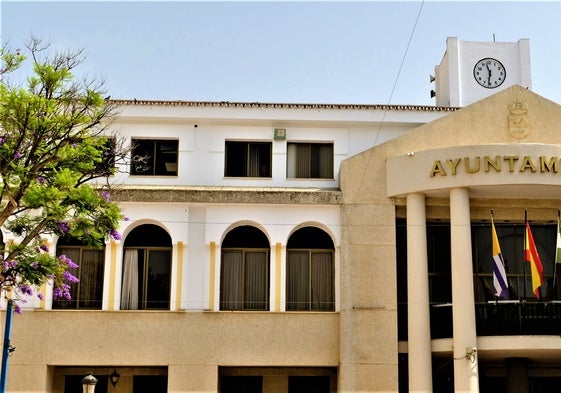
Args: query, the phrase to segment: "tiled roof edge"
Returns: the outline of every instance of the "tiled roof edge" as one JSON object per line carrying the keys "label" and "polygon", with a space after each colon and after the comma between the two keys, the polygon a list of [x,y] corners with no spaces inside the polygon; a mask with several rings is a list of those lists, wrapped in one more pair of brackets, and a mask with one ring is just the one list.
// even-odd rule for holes
{"label": "tiled roof edge", "polygon": [[439,112],[455,111],[460,108],[454,107],[445,107],[421,105],[402,105],[376,104],[372,105],[366,104],[334,104],[292,103],[275,103],[218,101],[214,102],[208,101],[188,101],[142,100],[134,99],[130,100],[120,99],[111,99],[110,102],[116,105],[132,105],[155,106],[174,106],[197,107],[254,108],[294,109],[340,109],[363,110],[391,110]]}

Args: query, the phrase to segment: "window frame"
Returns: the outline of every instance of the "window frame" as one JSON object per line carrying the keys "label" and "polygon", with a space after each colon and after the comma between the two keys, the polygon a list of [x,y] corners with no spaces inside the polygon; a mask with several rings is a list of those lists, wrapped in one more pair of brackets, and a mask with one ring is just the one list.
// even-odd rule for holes
{"label": "window frame", "polygon": [[[303,312],[307,312],[311,311],[318,312],[335,312],[335,249],[311,248],[287,248],[286,253],[286,302],[285,307],[286,311]],[[329,279],[331,299],[327,302],[331,306],[327,308],[323,308],[315,306],[316,302],[313,298],[313,282],[314,276],[313,255],[315,254],[330,254],[331,258],[330,263],[330,275]],[[308,257],[306,262],[308,271],[307,280],[307,295],[303,303],[307,306],[304,308],[292,307],[291,305],[303,302],[300,299],[291,299],[290,287],[291,288],[289,281],[292,273],[289,271],[291,262],[290,257],[290,252],[299,253],[307,253]]]}
{"label": "window frame", "polygon": [[[151,138],[133,137],[131,140],[131,149],[130,172],[130,176],[178,176],[179,172],[179,139],[173,138]],[[147,167],[146,172],[143,172],[135,166],[139,161],[143,157],[135,153],[135,149],[142,149],[141,144],[147,144],[152,142],[152,153],[148,152],[148,147],[146,150],[151,163],[146,163]],[[166,150],[162,149],[164,144],[173,144],[172,149]],[[165,157],[172,159],[167,161]],[[168,170],[168,164],[172,166]]]}
{"label": "window frame", "polygon": [[[53,299],[52,304],[52,309],[82,309],[101,310],[103,301],[103,289],[105,277],[105,247],[93,247],[85,245],[73,244],[63,244],[56,247],[56,255],[58,256],[67,254],[64,250],[77,250],[80,254],[79,260],[72,260],[79,266],[76,268],[69,268],[68,271],[80,280],[75,283],[70,283],[72,296],[71,300],[61,299]],[[82,299],[82,295],[81,291],[83,284],[86,280],[82,276],[84,263],[84,251],[94,251],[99,252],[101,257],[100,264],[96,270],[96,284],[93,293],[88,294],[92,297],[99,297],[99,299]],[[91,306],[83,306],[87,302],[95,304]]]}
{"label": "window frame", "polygon": [[[220,286],[220,292],[219,309],[222,311],[269,311],[270,307],[269,303],[270,279],[270,249],[264,248],[238,247],[228,247],[221,250],[221,263]],[[245,284],[245,279],[247,275],[246,265],[247,261],[246,256],[250,253],[265,253],[264,266],[265,270],[264,274],[265,282],[263,283],[264,289],[264,293],[263,308],[249,307],[245,298],[248,290]],[[242,283],[239,283],[240,287],[240,294],[241,298],[238,300],[225,299],[226,293],[224,286],[227,278],[232,279],[231,277],[226,277],[224,264],[226,263],[225,252],[240,252],[243,254],[242,259],[242,268],[241,275]],[[236,307],[239,302],[240,308]],[[227,308],[226,305],[230,304]]]}
{"label": "window frame", "polygon": [[[231,140],[225,140],[224,159],[224,177],[229,178],[272,178],[272,165],[273,145],[271,141],[265,141],[253,140],[249,141]],[[252,150],[252,148],[257,149],[259,146],[268,148],[268,152],[267,163],[259,162],[260,154],[265,155],[266,152],[262,152],[258,150]],[[252,161],[259,161],[254,163],[260,167],[257,175],[253,174],[255,170],[251,166]],[[244,144],[245,146],[245,158],[241,157],[241,151]],[[239,146],[240,151],[236,152],[234,146]],[[259,155],[256,158],[255,154]],[[245,160],[242,162],[239,160]]]}
{"label": "window frame", "polygon": [[[287,179],[302,179],[325,180],[333,180],[335,171],[334,166],[334,143],[330,142],[308,141],[304,142],[300,141],[287,141],[286,158],[286,175]],[[327,148],[330,150],[322,153],[322,148]],[[305,155],[303,149],[310,150]],[[317,147],[317,151],[313,150]]]}
{"label": "window frame", "polygon": [[[143,253],[141,262],[139,257],[138,260],[138,298],[136,308],[124,308],[122,304],[120,309],[149,310],[169,310],[171,303],[171,288],[172,262],[173,252],[172,247],[154,246],[146,246],[142,247],[136,246],[128,246],[123,249],[124,252],[123,257],[124,257],[126,250],[130,250],[134,249]],[[168,282],[167,295],[167,300],[163,306],[159,307],[154,307],[151,304],[157,301],[148,299],[148,295],[151,287],[148,281],[150,277],[148,273],[150,265],[150,251],[165,251],[169,253],[168,267],[168,274],[167,278]],[[124,291],[122,287],[121,292]],[[122,278],[122,283],[124,282]]]}

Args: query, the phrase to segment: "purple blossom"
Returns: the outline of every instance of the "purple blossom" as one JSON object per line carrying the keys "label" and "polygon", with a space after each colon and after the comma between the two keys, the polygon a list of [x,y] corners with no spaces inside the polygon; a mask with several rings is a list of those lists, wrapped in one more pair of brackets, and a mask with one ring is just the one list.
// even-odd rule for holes
{"label": "purple blossom", "polygon": [[113,229],[110,231],[110,235],[113,239],[118,240],[122,239],[120,234],[117,230]]}
{"label": "purple blossom", "polygon": [[16,159],[18,159],[24,156],[23,155],[21,152],[16,152],[13,154],[13,158]]}
{"label": "purple blossom", "polygon": [[59,260],[67,265],[68,268],[78,268],[78,265],[75,263],[69,258],[64,254],[63,254],[59,256]]}
{"label": "purple blossom", "polygon": [[71,297],[70,290],[70,286],[67,284],[63,284],[59,287],[55,287],[53,291],[53,295],[54,299],[57,299],[64,298],[70,301]]}
{"label": "purple blossom", "polygon": [[110,202],[110,193],[106,191],[101,191],[100,195],[102,199],[106,202]]}
{"label": "purple blossom", "polygon": [[69,232],[70,228],[67,222],[63,221],[58,224],[58,228],[59,230],[63,235]]}
{"label": "purple blossom", "polygon": [[37,293],[37,296],[41,301],[44,300],[44,297],[42,293]]}
{"label": "purple blossom", "polygon": [[23,294],[31,296],[33,293],[33,291],[31,287],[27,285],[21,285],[20,284],[19,289]]}
{"label": "purple blossom", "polygon": [[39,263],[35,261],[30,264],[32,268],[37,269],[39,267]]}
{"label": "purple blossom", "polygon": [[49,252],[49,249],[47,245],[44,244],[40,246],[40,250],[44,251],[45,252]]}
{"label": "purple blossom", "polygon": [[56,299],[58,299],[62,297],[62,291],[59,287],[55,287],[53,290],[53,297]]}
{"label": "purple blossom", "polygon": [[14,268],[17,267],[18,263],[18,262],[14,260],[9,262],[9,266],[10,268]]}
{"label": "purple blossom", "polygon": [[3,144],[5,141],[6,140],[2,137],[0,137],[0,144]]}
{"label": "purple blossom", "polygon": [[7,270],[11,267],[10,266],[8,261],[4,261],[2,264],[3,270]]}
{"label": "purple blossom", "polygon": [[20,306],[16,304],[14,308],[14,310],[17,314],[22,315],[22,310]]}
{"label": "purple blossom", "polygon": [[124,217],[124,221],[130,221],[130,218],[128,217]]}
{"label": "purple blossom", "polygon": [[79,279],[70,273],[71,272],[66,271],[63,273],[63,277],[64,277],[66,281],[70,282],[74,282],[75,283],[79,281]]}
{"label": "purple blossom", "polygon": [[39,176],[37,179],[38,183],[43,184],[46,182],[46,178],[43,176]]}

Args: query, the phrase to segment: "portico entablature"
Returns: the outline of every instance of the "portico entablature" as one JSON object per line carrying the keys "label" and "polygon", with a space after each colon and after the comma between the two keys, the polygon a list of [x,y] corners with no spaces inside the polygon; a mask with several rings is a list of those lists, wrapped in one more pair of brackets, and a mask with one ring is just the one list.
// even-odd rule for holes
{"label": "portico entablature", "polygon": [[391,197],[404,195],[414,192],[420,192],[434,196],[445,195],[450,188],[469,187],[471,196],[478,197],[527,198],[539,197],[544,198],[556,198],[560,196],[561,176],[561,145],[535,144],[489,144],[485,145],[458,146],[429,150],[413,151],[406,154],[389,158],[386,163],[387,195]]}

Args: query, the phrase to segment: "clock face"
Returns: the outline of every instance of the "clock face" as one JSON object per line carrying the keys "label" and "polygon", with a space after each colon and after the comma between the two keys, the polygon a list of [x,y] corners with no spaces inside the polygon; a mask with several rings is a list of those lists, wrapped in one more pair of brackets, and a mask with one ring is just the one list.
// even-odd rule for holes
{"label": "clock face", "polygon": [[485,58],[478,61],[475,66],[473,71],[474,77],[478,84],[486,88],[494,88],[498,87],[503,84],[506,78],[506,71],[502,63],[496,59],[490,58]]}

